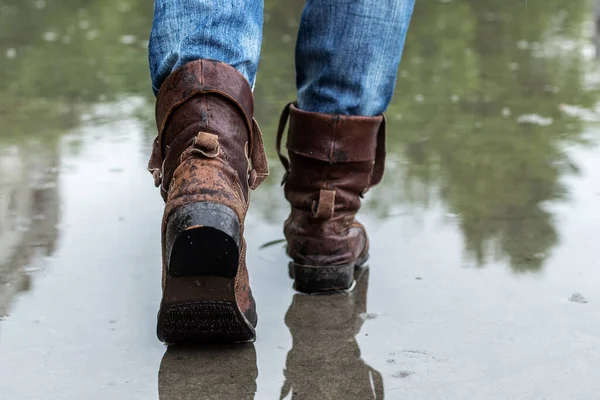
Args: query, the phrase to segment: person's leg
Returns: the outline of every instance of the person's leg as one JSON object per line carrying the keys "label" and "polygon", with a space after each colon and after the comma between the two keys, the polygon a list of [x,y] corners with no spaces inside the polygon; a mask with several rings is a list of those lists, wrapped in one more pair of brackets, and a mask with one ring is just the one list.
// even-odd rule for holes
{"label": "person's leg", "polygon": [[354,219],[361,205],[361,197],[382,179],[385,161],[385,121],[382,115],[389,103],[393,93],[398,66],[415,0],[308,0],[302,17],[296,51],[298,102],[285,107],[276,142],[279,149],[286,121],[289,115],[290,123],[287,145],[289,160],[280,152],[280,157],[286,169],[284,193],[292,208],[290,216],[284,225],[288,255],[293,259],[292,268],[297,289],[306,292],[333,291],[351,287],[355,268],[363,265],[368,258],[369,244],[365,228]]}
{"label": "person's leg", "polygon": [[263,18],[263,0],[155,0],[153,25],[149,45],[149,60],[153,91],[157,94],[163,81],[173,72],[189,62],[201,59],[216,60],[232,66],[243,75],[253,87],[257,68],[262,38]]}
{"label": "person's leg", "polygon": [[162,225],[163,295],[159,311],[157,332],[160,339],[168,343],[213,342],[240,342],[254,339],[257,316],[255,302],[251,292],[245,259],[246,245],[243,236],[243,227],[249,203],[249,190],[257,187],[269,174],[260,130],[253,118],[254,108],[252,89],[258,58],[262,20],[262,0],[156,0],[154,25],[150,45],[150,63],[154,90],[157,95],[156,108],[157,135],[148,167],[166,203]]}
{"label": "person's leg", "polygon": [[332,114],[374,116],[384,112],[392,97],[398,68],[415,0],[308,0],[302,16],[296,50],[297,87],[298,91],[298,107],[305,111]]}

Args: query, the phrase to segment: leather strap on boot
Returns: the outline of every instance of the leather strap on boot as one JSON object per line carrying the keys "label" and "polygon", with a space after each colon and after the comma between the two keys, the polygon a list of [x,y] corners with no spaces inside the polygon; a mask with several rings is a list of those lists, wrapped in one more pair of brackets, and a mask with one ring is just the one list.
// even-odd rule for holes
{"label": "leather strap on boot", "polygon": [[[386,136],[385,121],[383,114],[375,117],[366,117],[311,113],[305,112],[297,108],[295,103],[289,103],[284,109],[280,118],[276,141],[276,149],[280,160],[286,171],[282,182],[282,186],[286,181],[290,171],[290,160],[281,152],[281,146],[284,133],[290,113],[301,115],[310,115],[310,118],[292,118],[290,124],[290,131],[299,132],[288,137],[286,146],[288,151],[301,156],[330,163],[373,162],[373,170],[369,183],[362,193],[381,182],[384,173],[386,152],[385,147]],[[321,190],[319,203],[313,211],[314,216],[318,218],[331,218],[331,207],[319,206],[323,203],[332,203],[335,196],[335,191]]]}
{"label": "leather strap on boot", "polygon": [[[245,120],[250,134],[248,154],[250,165],[248,176],[248,184],[251,190],[257,188],[266,178],[269,174],[267,159],[264,148],[262,134],[257,122],[252,117],[254,110],[252,91],[248,83],[239,72],[229,65],[215,61],[199,60],[187,64],[170,75],[163,84],[157,98],[156,117],[158,129],[158,134],[154,142],[151,156],[148,167],[154,178],[156,187],[161,186],[161,192],[166,193],[172,171],[165,171],[165,155],[163,150],[162,139],[166,124],[170,115],[177,107],[193,97],[202,94],[216,94],[228,99],[238,107]],[[201,131],[194,141],[194,146],[198,145],[200,150],[209,145],[210,139]],[[179,145],[186,149],[187,143],[173,143],[172,146]],[[194,156],[193,150],[190,154]]]}

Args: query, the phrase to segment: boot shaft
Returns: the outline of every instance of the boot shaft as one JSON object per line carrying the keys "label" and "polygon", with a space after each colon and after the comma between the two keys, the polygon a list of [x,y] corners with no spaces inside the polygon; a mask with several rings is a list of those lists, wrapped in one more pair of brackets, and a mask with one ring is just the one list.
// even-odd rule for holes
{"label": "boot shaft", "polygon": [[251,89],[247,81],[233,67],[213,61],[200,60],[188,64],[171,74],[163,84],[157,98],[156,117],[158,136],[154,143],[149,168],[166,202],[171,185],[172,178],[178,167],[190,157],[197,156],[198,160],[217,160],[228,169],[235,171],[234,180],[228,184],[241,187],[241,195],[246,203],[248,199],[248,189],[257,187],[268,175],[268,168],[260,130],[253,118],[253,98]]}
{"label": "boot shaft", "polygon": [[286,119],[289,113],[290,124],[286,146],[289,154],[289,160],[279,153],[286,170],[284,191],[287,199],[295,209],[311,213],[315,219],[330,220],[339,212],[354,215],[360,207],[362,196],[382,179],[385,157],[385,122],[383,116],[370,117],[343,116],[306,112],[298,109],[292,104],[283,112],[278,139],[278,149],[281,144],[281,139]]}

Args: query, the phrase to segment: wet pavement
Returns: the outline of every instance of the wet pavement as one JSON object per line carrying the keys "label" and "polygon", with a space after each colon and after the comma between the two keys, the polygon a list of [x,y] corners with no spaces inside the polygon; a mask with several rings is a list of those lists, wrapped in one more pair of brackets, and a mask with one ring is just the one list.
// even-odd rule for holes
{"label": "wet pavement", "polygon": [[[159,230],[162,202],[145,167],[153,135],[153,102],[147,70],[146,42],[152,11],[149,1],[5,0],[0,2],[0,367],[0,399],[10,399],[595,399],[600,389],[600,213],[600,67],[595,59],[594,19],[598,11],[586,0],[488,0],[418,1],[399,76],[396,95],[388,111],[389,129],[388,170],[383,184],[367,196],[362,216],[372,238],[370,269],[359,274],[354,292],[335,296],[308,296],[295,293],[288,277],[281,225],[288,210],[279,183],[282,172],[271,146],[272,176],[252,197],[252,208],[247,220],[248,262],[259,313],[258,340],[250,345],[211,348],[165,347],[155,338],[155,320],[160,294]],[[294,97],[293,42],[303,1],[266,1],[265,40],[256,91],[257,117],[271,145],[280,107]]]}

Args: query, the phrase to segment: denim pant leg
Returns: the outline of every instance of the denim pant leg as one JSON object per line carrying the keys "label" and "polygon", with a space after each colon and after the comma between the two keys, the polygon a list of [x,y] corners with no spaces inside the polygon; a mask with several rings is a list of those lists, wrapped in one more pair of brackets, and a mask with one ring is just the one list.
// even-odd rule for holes
{"label": "denim pant leg", "polygon": [[296,48],[296,58],[298,101],[299,108],[306,111],[333,114],[372,116],[382,113],[387,107],[393,94],[397,72],[415,0],[308,0],[303,11]]}
{"label": "denim pant leg", "polygon": [[263,18],[263,0],[155,0],[153,25],[149,45],[149,61],[153,90],[156,95],[162,83],[171,72],[188,63],[200,59],[209,59],[219,61],[230,65],[237,69],[249,82],[253,87],[257,68],[262,38]]}

